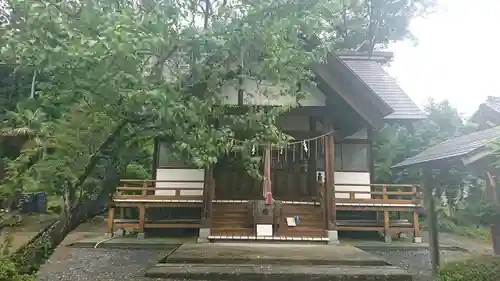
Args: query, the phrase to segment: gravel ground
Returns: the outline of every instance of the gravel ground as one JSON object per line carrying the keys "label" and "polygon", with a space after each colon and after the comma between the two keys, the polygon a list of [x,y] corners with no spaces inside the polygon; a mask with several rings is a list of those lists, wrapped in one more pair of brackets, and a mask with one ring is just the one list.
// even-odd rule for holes
{"label": "gravel ground", "polygon": [[[105,281],[151,281],[156,279],[154,279],[144,277],[144,271],[150,266],[154,264],[165,255],[165,250],[129,250],[107,249],[65,248],[58,249],[50,261],[40,271],[38,280],[43,281],[92,281],[96,280]],[[424,250],[408,251],[370,251],[370,253],[381,256],[389,262],[405,269],[418,275],[417,281],[428,281],[430,265],[428,251]],[[464,257],[465,253],[454,251],[442,251],[443,260],[447,260]],[[155,280],[174,281],[182,281],[180,280],[171,280],[157,279]]]}
{"label": "gravel ground", "polygon": [[107,249],[69,248],[65,248],[64,251],[56,252],[49,262],[43,266],[38,276],[38,280],[42,281],[93,281],[97,280],[102,281],[150,281],[154,279],[144,277],[144,271],[150,266],[154,264],[165,255],[165,250],[160,251],[156,250],[129,250]]}
{"label": "gravel ground", "polygon": [[[390,251],[366,251],[372,254],[380,256],[393,265],[398,266],[408,271],[416,274],[416,278],[415,281],[427,281],[431,280],[430,276],[431,272],[430,257],[428,250],[400,251],[392,250]],[[470,255],[466,253],[458,251],[441,251],[441,257],[442,263],[449,261],[466,258]]]}

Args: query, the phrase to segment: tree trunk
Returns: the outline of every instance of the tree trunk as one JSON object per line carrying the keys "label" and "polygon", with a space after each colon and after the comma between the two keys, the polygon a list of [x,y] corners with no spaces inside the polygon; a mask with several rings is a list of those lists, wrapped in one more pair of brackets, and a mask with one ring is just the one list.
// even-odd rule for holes
{"label": "tree trunk", "polygon": [[76,197],[76,191],[75,187],[71,185],[72,184],[66,181],[66,186],[64,190],[64,197],[63,195],[64,201],[64,213],[69,213],[72,209],[75,203]]}
{"label": "tree trunk", "polygon": [[496,256],[500,256],[500,224],[498,223],[492,226],[491,227],[491,232],[493,245],[494,253]]}
{"label": "tree trunk", "polygon": [[36,271],[50,256],[55,249],[65,238],[69,233],[85,221],[94,217],[102,212],[102,206],[109,200],[109,195],[119,183],[119,177],[120,167],[116,163],[108,166],[106,170],[105,177],[102,182],[102,187],[100,192],[95,199],[81,202],[72,208],[70,212],[63,215],[55,222],[40,232],[29,242],[14,253],[12,257],[19,266],[18,271],[23,274],[30,274]]}

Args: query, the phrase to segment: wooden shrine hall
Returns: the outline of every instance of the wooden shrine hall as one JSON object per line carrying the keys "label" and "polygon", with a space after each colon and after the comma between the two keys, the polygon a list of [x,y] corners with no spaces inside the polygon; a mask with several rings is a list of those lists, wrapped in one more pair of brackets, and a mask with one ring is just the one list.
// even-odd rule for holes
{"label": "wooden shrine hall", "polygon": [[[201,170],[184,164],[182,159],[174,159],[169,151],[171,143],[160,138],[155,141],[154,180],[123,180],[113,196],[109,211],[108,230],[111,235],[118,229],[134,229],[142,237],[148,228],[185,228],[198,229],[198,242],[257,240],[282,241],[313,241],[325,243],[337,243],[339,231],[371,231],[383,233],[388,243],[394,233],[412,232],[416,242],[421,241],[417,210],[421,207],[420,192],[417,185],[374,184],[372,149],[372,132],[393,120],[413,121],[426,117],[379,64],[389,59],[390,55],[374,53],[371,57],[358,53],[334,54],[325,63],[314,67],[318,82],[305,100],[277,120],[277,127],[295,139],[287,144],[263,144],[252,149],[252,153],[261,158],[262,178],[251,177],[245,170],[239,154],[233,153],[220,158],[216,165]],[[260,92],[254,81],[245,81],[247,97],[230,85],[220,90],[229,105],[285,105],[291,101],[279,96],[273,98]],[[411,220],[394,219],[391,213],[410,213]],[[126,209],[133,209],[136,215],[127,215]],[[266,86],[268,92],[274,89]]]}

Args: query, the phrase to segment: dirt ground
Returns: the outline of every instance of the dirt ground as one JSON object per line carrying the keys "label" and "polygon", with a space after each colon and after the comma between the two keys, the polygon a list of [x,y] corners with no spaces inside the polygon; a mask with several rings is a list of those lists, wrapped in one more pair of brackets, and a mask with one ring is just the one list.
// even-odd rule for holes
{"label": "dirt ground", "polygon": [[[56,219],[57,219],[57,215],[51,214],[43,214],[39,215],[32,215],[23,217],[22,225],[15,227],[6,228],[2,231],[12,236],[12,243],[11,252],[16,250],[23,245],[30,241],[38,232],[46,227]],[[105,222],[102,218],[97,218],[80,226],[67,237],[63,243],[65,245],[88,237],[102,235],[105,231],[106,227]]]}

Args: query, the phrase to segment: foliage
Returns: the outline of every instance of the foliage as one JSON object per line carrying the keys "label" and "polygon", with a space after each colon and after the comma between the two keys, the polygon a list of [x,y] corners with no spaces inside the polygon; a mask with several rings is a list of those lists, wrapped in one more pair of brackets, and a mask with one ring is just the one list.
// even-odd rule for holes
{"label": "foliage", "polygon": [[[411,170],[395,171],[390,169],[391,166],[407,158],[415,155],[436,144],[446,140],[473,131],[470,127],[466,126],[462,116],[446,100],[438,103],[431,99],[425,107],[425,111],[428,115],[428,118],[414,123],[413,125],[403,124],[388,124],[379,132],[375,136],[374,150],[375,172],[377,182],[386,183],[419,183],[420,179],[418,171]],[[441,177],[440,182],[456,186],[456,182],[451,183],[452,179],[462,179],[467,176],[464,172],[454,169],[442,171],[439,175]],[[463,184],[459,181],[458,185]]]}
{"label": "foliage", "polygon": [[453,263],[446,264],[441,268],[439,276],[436,281],[497,281],[500,277],[500,257],[476,257],[469,260]]}
{"label": "foliage", "polygon": [[[251,163],[250,147],[256,142],[275,141],[286,138],[274,125],[275,117],[284,110],[253,108],[238,114],[227,114],[231,108],[223,107],[217,93],[228,84],[237,84],[246,78],[281,86],[281,95],[304,95],[296,84],[309,81],[312,74],[303,66],[322,59],[333,47],[357,48],[363,35],[378,44],[401,38],[407,31],[409,16],[426,11],[422,1],[376,3],[359,1],[349,1],[349,14],[357,19],[345,18],[336,13],[341,7],[337,1],[314,1],[306,4],[302,1],[204,2],[193,6],[191,2],[165,0],[149,2],[109,1],[90,1],[54,2],[38,0],[13,0],[9,2],[12,13],[1,31],[5,40],[1,53],[2,61],[7,61],[5,85],[1,96],[13,104],[4,115],[3,135],[22,138],[20,154],[9,158],[7,186],[11,191],[18,188],[47,190],[52,193],[71,195],[76,187],[91,186],[96,177],[88,178],[88,163],[113,132],[120,131],[122,146],[141,136],[139,148],[156,136],[162,135],[172,140],[174,152],[199,167],[215,163],[223,155],[232,151],[242,155],[242,161]],[[381,13],[375,18],[396,33],[390,35],[368,36],[374,29],[374,10]],[[146,177],[149,169],[141,170],[144,163],[137,163],[130,171],[135,177]],[[246,136],[249,142],[235,146],[228,139],[239,134]],[[348,37],[339,35],[331,25],[349,27]],[[250,170],[257,165],[246,165]]]}
{"label": "foliage", "polygon": [[468,222],[463,222],[458,224],[448,218],[443,218],[438,221],[438,228],[440,232],[450,233],[453,234],[465,237],[474,238],[472,239],[482,240],[486,242],[491,242],[491,233],[490,229],[480,225],[474,225]]}
{"label": "foliage", "polygon": [[[294,0],[188,1],[160,0],[153,1],[103,0],[48,1],[44,0],[10,0],[0,26],[0,59],[2,63],[0,101],[7,106],[0,109],[0,148],[12,147],[0,150],[8,168],[2,190],[8,193],[17,190],[41,190],[64,197],[64,208],[60,219],[16,253],[16,260],[27,271],[35,269],[71,229],[96,212],[106,202],[101,202],[116,185],[116,169],[124,177],[146,178],[151,175],[152,139],[161,135],[172,143],[173,153],[197,167],[212,165],[228,154],[237,154],[248,172],[258,176],[258,158],[251,156],[251,148],[255,143],[278,142],[289,138],[275,126],[275,118],[288,108],[238,107],[224,105],[219,93],[224,90],[245,91],[245,81],[254,82],[267,96],[275,92],[279,95],[298,96],[306,95],[298,85],[312,82],[312,74],[306,66],[320,61],[334,49],[357,49],[364,42],[373,47],[401,38],[407,34],[410,16],[427,11],[426,1],[334,1],[316,0],[307,2]],[[230,141],[233,137],[244,138],[246,142],[234,144]]]}
{"label": "foliage", "polygon": [[21,275],[17,272],[15,263],[9,259],[4,257],[0,259],[0,281],[34,281],[36,277],[29,275]]}
{"label": "foliage", "polygon": [[[431,99],[425,107],[428,119],[420,121],[411,126],[407,124],[394,124],[388,125],[382,130],[376,134],[376,139],[374,144],[375,174],[377,182],[388,183],[420,183],[420,171],[411,168],[397,171],[391,170],[390,167],[406,158],[413,156],[439,143],[452,138],[473,132],[477,129],[476,125],[466,123],[463,117],[446,101],[438,103]],[[443,167],[435,171],[434,177],[435,187],[434,194],[442,203],[438,208],[442,214],[441,225],[441,230],[467,236],[476,236],[486,238],[485,231],[481,226],[488,226],[496,219],[495,214],[484,193],[484,181],[474,176],[464,167],[455,166]]]}
{"label": "foliage", "polygon": [[15,263],[9,259],[9,255],[12,243],[13,237],[8,233],[3,233],[2,237],[2,241],[0,244],[0,281],[33,281],[35,280],[34,276],[28,275],[20,275],[17,270]]}

